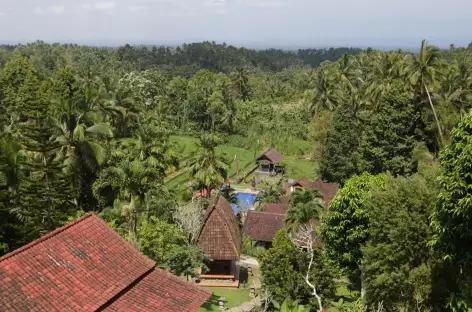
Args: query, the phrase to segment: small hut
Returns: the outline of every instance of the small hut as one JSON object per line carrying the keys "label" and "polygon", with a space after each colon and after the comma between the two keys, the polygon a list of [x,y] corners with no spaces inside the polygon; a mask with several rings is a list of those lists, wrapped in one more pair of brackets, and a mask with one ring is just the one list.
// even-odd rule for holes
{"label": "small hut", "polygon": [[256,159],[257,168],[256,172],[259,174],[265,174],[274,175],[279,173],[283,173],[284,169],[282,162],[283,158],[282,154],[273,148],[271,148]]}
{"label": "small hut", "polygon": [[239,287],[239,269],[236,264],[240,257],[241,247],[241,233],[238,221],[234,214],[230,204],[223,196],[217,196],[210,204],[206,211],[203,225],[198,238],[197,244],[207,255],[211,260],[206,263],[209,271],[200,275],[201,279],[200,284],[204,286],[212,286]]}

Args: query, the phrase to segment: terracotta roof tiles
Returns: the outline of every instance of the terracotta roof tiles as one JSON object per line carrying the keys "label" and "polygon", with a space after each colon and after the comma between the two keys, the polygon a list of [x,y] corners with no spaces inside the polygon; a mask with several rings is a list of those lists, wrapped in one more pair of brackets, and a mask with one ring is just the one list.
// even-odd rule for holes
{"label": "terracotta roof tiles", "polygon": [[269,213],[281,214],[285,215],[287,212],[289,208],[289,204],[277,203],[268,203],[264,205],[263,211]]}
{"label": "terracotta roof tiles", "polygon": [[[94,214],[88,214],[15,251],[0,258],[0,311],[5,312],[35,311],[39,312],[62,311],[97,311],[111,302],[118,304],[128,295],[127,291],[132,284],[131,290],[139,293],[149,301],[156,302],[167,307],[165,311],[196,311],[195,305],[201,305],[210,296],[208,292],[193,285],[183,285],[179,277],[171,276],[163,270],[155,268],[155,262],[143,255],[114,231],[102,220]],[[130,302],[126,308],[111,311],[155,311],[152,305],[142,309]],[[151,289],[143,282],[150,278],[156,283],[156,287]],[[193,298],[191,304],[184,296]]]}
{"label": "terracotta roof tiles", "polygon": [[257,211],[249,211],[244,225],[244,234],[254,240],[258,241],[271,242],[275,236],[278,231],[283,228],[284,224],[285,215],[281,214],[270,213]]}

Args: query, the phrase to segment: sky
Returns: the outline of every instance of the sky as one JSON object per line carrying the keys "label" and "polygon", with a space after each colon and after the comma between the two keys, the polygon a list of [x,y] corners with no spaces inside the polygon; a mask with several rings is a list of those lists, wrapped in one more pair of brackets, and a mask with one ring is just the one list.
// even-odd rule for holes
{"label": "sky", "polygon": [[358,47],[391,48],[412,48],[420,45],[421,39],[426,39],[432,44],[447,47],[452,43],[458,46],[467,45],[471,40],[472,20],[469,16],[472,9],[472,0],[256,0],[0,0],[0,43],[21,43],[38,40],[49,42],[68,42],[97,45],[145,44],[172,45],[206,40],[257,48],[273,47],[288,48],[353,46]]}

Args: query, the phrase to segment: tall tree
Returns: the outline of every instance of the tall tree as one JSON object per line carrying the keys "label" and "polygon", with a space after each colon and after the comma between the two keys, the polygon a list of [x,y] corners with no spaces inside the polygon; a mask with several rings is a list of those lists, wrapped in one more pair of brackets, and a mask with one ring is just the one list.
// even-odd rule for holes
{"label": "tall tree", "polygon": [[323,212],[324,205],[323,198],[321,194],[318,189],[309,190],[299,191],[293,193],[290,200],[290,204],[285,220],[285,224],[290,228],[297,228],[303,225],[310,223],[310,221],[319,220]]}
{"label": "tall tree", "polygon": [[420,130],[416,128],[419,121],[419,114],[412,101],[410,92],[405,92],[397,86],[395,89],[389,92],[385,97],[381,99],[382,103],[377,114],[373,115],[368,121],[363,130],[358,151],[359,155],[359,171],[367,171],[374,174],[389,171],[395,175],[402,175],[409,174],[416,171],[416,164],[413,158],[413,151],[418,142]]}
{"label": "tall tree", "polygon": [[42,100],[38,94],[39,100],[34,102],[25,102],[22,106],[22,112],[27,117],[27,121],[21,125],[21,133],[24,139],[23,143],[30,156],[24,163],[27,174],[20,186],[20,205],[14,208],[15,212],[31,231],[27,234],[31,238],[35,238],[41,234],[50,231],[66,222],[68,217],[76,210],[76,204],[72,192],[72,180],[70,175],[64,171],[66,158],[59,154],[60,145],[55,136],[55,129],[49,116],[50,106],[49,101]]}
{"label": "tall tree", "polygon": [[222,156],[217,155],[215,149],[219,141],[219,139],[213,135],[202,135],[200,141],[197,145],[198,147],[196,151],[192,153],[188,163],[191,179],[194,180],[200,189],[206,189],[208,198],[211,196],[211,191],[218,188],[226,181],[228,173],[228,165],[225,158]]}
{"label": "tall tree", "polygon": [[358,289],[362,289],[362,271],[363,259],[362,248],[367,242],[369,238],[369,228],[370,224],[369,213],[366,206],[374,186],[382,186],[385,182],[385,176],[381,175],[375,176],[368,173],[364,173],[361,175],[351,177],[337,194],[331,203],[327,214],[322,223],[322,232],[324,240],[326,244],[326,251],[328,255],[343,271],[350,279],[354,288]]}
{"label": "tall tree", "polygon": [[440,301],[438,294],[433,294],[433,280],[439,276],[434,273],[436,264],[427,243],[431,238],[431,233],[429,225],[429,217],[435,205],[439,187],[437,180],[438,166],[434,164],[428,167],[423,167],[424,171],[407,178],[401,177],[395,178],[388,176],[384,187],[374,189],[370,198],[366,204],[366,209],[369,213],[369,228],[370,236],[369,241],[363,249],[363,263],[365,278],[365,301],[367,305],[375,308],[378,302],[382,302],[385,310],[392,310],[401,309],[423,311],[429,310],[434,301]]}
{"label": "tall tree", "polygon": [[351,105],[340,105],[336,110],[333,117],[332,129],[328,132],[325,145],[321,147],[321,152],[320,173],[322,178],[327,181],[342,184],[357,172],[358,155],[357,151],[359,144],[359,138],[361,133],[359,124],[355,116],[356,115]]}
{"label": "tall tree", "polygon": [[426,40],[423,40],[418,55],[408,54],[405,57],[405,66],[403,70],[408,82],[414,87],[419,103],[428,103],[434,116],[441,145],[444,146],[445,143],[441,125],[431,96],[431,90],[438,88],[438,78],[442,66],[439,48],[432,46],[428,46]]}
{"label": "tall tree", "polygon": [[472,147],[472,112],[468,112],[455,130],[452,131],[452,143],[440,154],[441,172],[439,179],[441,188],[432,222],[435,234],[432,244],[437,250],[443,253],[451,275],[456,282],[455,288],[449,289],[451,293],[451,305],[457,305],[462,299],[470,309],[472,300],[472,247],[472,230],[470,220],[472,212],[472,204],[470,200],[472,193],[471,189],[472,181],[471,171],[472,165],[471,153]]}

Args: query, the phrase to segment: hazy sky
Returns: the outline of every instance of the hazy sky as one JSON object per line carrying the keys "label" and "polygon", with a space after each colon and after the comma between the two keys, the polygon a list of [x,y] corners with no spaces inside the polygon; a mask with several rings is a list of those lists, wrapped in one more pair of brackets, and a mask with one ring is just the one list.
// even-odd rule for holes
{"label": "hazy sky", "polygon": [[452,43],[466,46],[471,40],[472,19],[470,15],[472,8],[472,0],[241,0],[0,0],[0,41],[13,43],[37,40],[99,44],[141,43],[146,44],[173,44],[206,40],[224,41],[231,44],[259,47],[273,46],[280,47],[316,47],[339,46],[408,47],[419,46],[421,39],[428,39],[431,43],[445,47]]}

